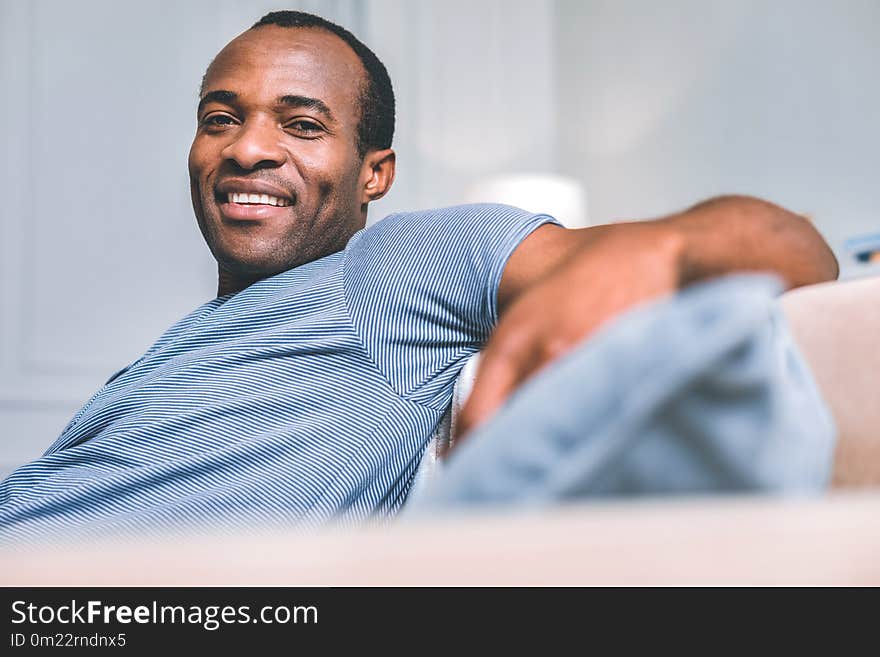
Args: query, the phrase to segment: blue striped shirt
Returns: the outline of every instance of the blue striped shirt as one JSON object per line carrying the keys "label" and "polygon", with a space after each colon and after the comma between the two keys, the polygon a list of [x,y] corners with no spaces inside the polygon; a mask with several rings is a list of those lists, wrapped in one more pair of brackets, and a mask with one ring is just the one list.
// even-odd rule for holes
{"label": "blue striped shirt", "polygon": [[140,358],[114,375],[75,415],[44,456],[18,469],[0,485],[0,537],[42,539],[74,532],[161,531],[194,525],[310,527],[336,517],[354,521],[393,513],[403,503],[428,438],[450,402],[454,381],[463,363],[487,339],[497,320],[496,291],[508,256],[533,229],[554,219],[501,205],[476,205],[393,215],[355,234],[344,250],[263,280],[238,293],[212,299],[174,325]]}

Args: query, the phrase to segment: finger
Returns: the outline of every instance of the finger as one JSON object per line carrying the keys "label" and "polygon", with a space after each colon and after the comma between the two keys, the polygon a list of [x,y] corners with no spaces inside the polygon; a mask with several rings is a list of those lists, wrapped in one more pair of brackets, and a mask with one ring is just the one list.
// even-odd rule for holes
{"label": "finger", "polygon": [[506,401],[513,392],[546,366],[570,352],[576,341],[558,336],[537,344],[521,345],[514,354],[502,349],[492,352],[484,353],[472,389],[471,395],[457,417],[454,429],[453,444],[460,441],[471,431],[491,418]]}
{"label": "finger", "polygon": [[520,348],[514,351],[489,345],[483,353],[474,382],[470,396],[458,416],[456,422],[454,440],[459,440],[475,428],[490,418],[504,402],[510,393],[516,388],[523,376],[523,371],[529,369],[527,361],[529,348]]}
{"label": "finger", "polygon": [[458,445],[477,427],[489,419],[496,412],[503,402],[509,391],[513,389],[515,381],[514,374],[508,371],[505,375],[494,374],[490,378],[495,382],[490,386],[484,383],[485,377],[481,378],[478,376],[475,381],[472,393],[458,415],[455,426],[453,445]]}

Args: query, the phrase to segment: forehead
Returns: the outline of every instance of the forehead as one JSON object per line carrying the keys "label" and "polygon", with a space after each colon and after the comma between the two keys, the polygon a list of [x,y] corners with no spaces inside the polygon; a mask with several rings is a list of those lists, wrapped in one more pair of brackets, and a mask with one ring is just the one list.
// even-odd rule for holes
{"label": "forehead", "polygon": [[361,88],[365,81],[365,71],[357,55],[341,38],[322,29],[308,28],[286,28],[270,25],[247,31],[229,43],[215,58],[206,72],[202,92],[220,89],[235,92],[244,103],[269,105],[282,95],[300,95],[322,100],[339,119],[346,118],[356,121],[359,115],[359,101]]}

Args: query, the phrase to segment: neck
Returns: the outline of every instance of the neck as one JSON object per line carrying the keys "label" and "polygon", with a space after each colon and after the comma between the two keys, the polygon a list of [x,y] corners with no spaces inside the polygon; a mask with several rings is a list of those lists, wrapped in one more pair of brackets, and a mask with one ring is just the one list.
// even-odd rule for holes
{"label": "neck", "polygon": [[239,292],[265,277],[257,275],[255,276],[244,276],[231,273],[225,270],[221,267],[218,267],[218,296],[222,296]]}

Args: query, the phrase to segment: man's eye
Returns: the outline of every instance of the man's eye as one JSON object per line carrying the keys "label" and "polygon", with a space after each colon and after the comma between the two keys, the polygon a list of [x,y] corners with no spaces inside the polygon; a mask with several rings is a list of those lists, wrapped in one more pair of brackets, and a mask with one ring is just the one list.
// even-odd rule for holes
{"label": "man's eye", "polygon": [[317,135],[324,130],[323,129],[320,124],[312,121],[304,120],[296,120],[287,124],[286,128],[295,132],[306,135]]}
{"label": "man's eye", "polygon": [[236,122],[231,116],[220,114],[214,114],[206,117],[202,120],[202,125],[209,127],[224,127],[232,125]]}

